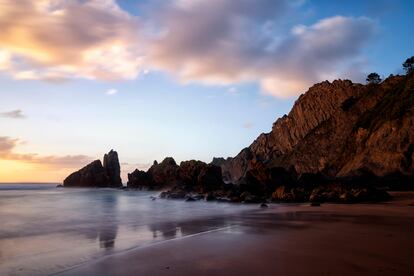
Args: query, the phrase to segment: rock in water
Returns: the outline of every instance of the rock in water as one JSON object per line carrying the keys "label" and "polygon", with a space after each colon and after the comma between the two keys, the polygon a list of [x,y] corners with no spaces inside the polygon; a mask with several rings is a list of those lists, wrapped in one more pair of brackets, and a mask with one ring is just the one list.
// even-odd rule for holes
{"label": "rock in water", "polygon": [[104,159],[104,166],[99,159],[92,162],[78,171],[71,174],[65,179],[63,183],[64,187],[122,187],[122,182],[120,176],[120,167],[118,157],[115,151],[111,150],[108,154],[105,154]]}
{"label": "rock in water", "polygon": [[122,181],[120,175],[120,166],[117,152],[112,150],[110,152],[104,155],[103,162],[103,166],[108,176],[109,180],[109,186],[112,187],[121,187],[122,185]]}
{"label": "rock in water", "polygon": [[268,208],[269,206],[265,203],[261,203],[260,208]]}
{"label": "rock in water", "polygon": [[110,181],[109,183],[109,178],[100,160],[96,160],[94,161],[78,171],[73,173],[66,178],[63,183],[64,187],[109,187]]}

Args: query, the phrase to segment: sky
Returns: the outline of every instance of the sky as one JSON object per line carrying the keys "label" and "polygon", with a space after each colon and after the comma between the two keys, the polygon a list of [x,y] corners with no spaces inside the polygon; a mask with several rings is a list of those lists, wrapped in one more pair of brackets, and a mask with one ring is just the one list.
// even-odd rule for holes
{"label": "sky", "polygon": [[363,83],[368,72],[377,72],[383,77],[402,72],[401,63],[414,54],[414,38],[412,34],[414,1],[382,0],[363,1],[307,0],[144,0],[139,1],[121,0],[0,0],[0,182],[60,182],[71,172],[102,156],[111,149],[118,151],[121,163],[123,183],[127,181],[127,173],[136,169],[147,169],[153,162],[172,155],[177,162],[193,159],[209,162],[215,157],[234,156],[263,132],[269,132],[275,120],[289,112],[296,98],[316,82],[341,78]]}

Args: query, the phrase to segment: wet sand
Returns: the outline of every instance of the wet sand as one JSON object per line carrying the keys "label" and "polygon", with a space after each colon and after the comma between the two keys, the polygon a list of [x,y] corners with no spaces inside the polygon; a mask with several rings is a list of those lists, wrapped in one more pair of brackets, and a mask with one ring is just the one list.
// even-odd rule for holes
{"label": "wet sand", "polygon": [[[414,275],[414,205],[414,193],[396,193],[393,201],[380,204],[363,204],[347,205],[325,204],[319,207],[312,207],[306,204],[300,205],[271,205],[270,208],[245,213],[232,219],[230,223],[212,230],[171,239],[107,256],[60,273],[58,275]],[[188,222],[180,227],[184,229],[201,223],[215,225],[215,218],[200,221]]]}

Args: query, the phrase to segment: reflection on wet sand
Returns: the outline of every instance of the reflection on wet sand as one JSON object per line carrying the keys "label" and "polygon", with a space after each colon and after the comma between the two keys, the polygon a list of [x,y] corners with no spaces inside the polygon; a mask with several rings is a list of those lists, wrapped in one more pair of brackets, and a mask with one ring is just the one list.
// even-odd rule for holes
{"label": "reflection on wet sand", "polygon": [[118,229],[117,212],[117,197],[113,194],[109,194],[104,196],[101,202],[102,204],[102,211],[100,215],[98,231],[99,243],[101,248],[110,249],[114,247]]}

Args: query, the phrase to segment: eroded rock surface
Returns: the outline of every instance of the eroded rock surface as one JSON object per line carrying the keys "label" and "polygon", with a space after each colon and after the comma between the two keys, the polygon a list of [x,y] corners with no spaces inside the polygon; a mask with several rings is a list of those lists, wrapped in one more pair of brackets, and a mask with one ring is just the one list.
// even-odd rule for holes
{"label": "eroded rock surface", "polygon": [[414,176],[413,158],[414,150],[414,75],[405,76],[397,76],[386,79],[383,83],[376,85],[367,85],[355,84],[348,80],[337,80],[331,83],[326,81],[315,85],[296,101],[290,113],[279,119],[275,122],[270,133],[260,135],[249,147],[244,149],[236,157],[227,159],[215,158],[212,163],[221,166],[227,181],[239,182],[248,176],[248,171],[254,171],[257,163],[261,163],[267,168],[279,167],[288,170],[293,169],[299,175],[306,173],[316,174],[321,173],[329,178],[341,178],[352,177],[363,171],[385,179],[391,175],[399,174],[405,178]]}

